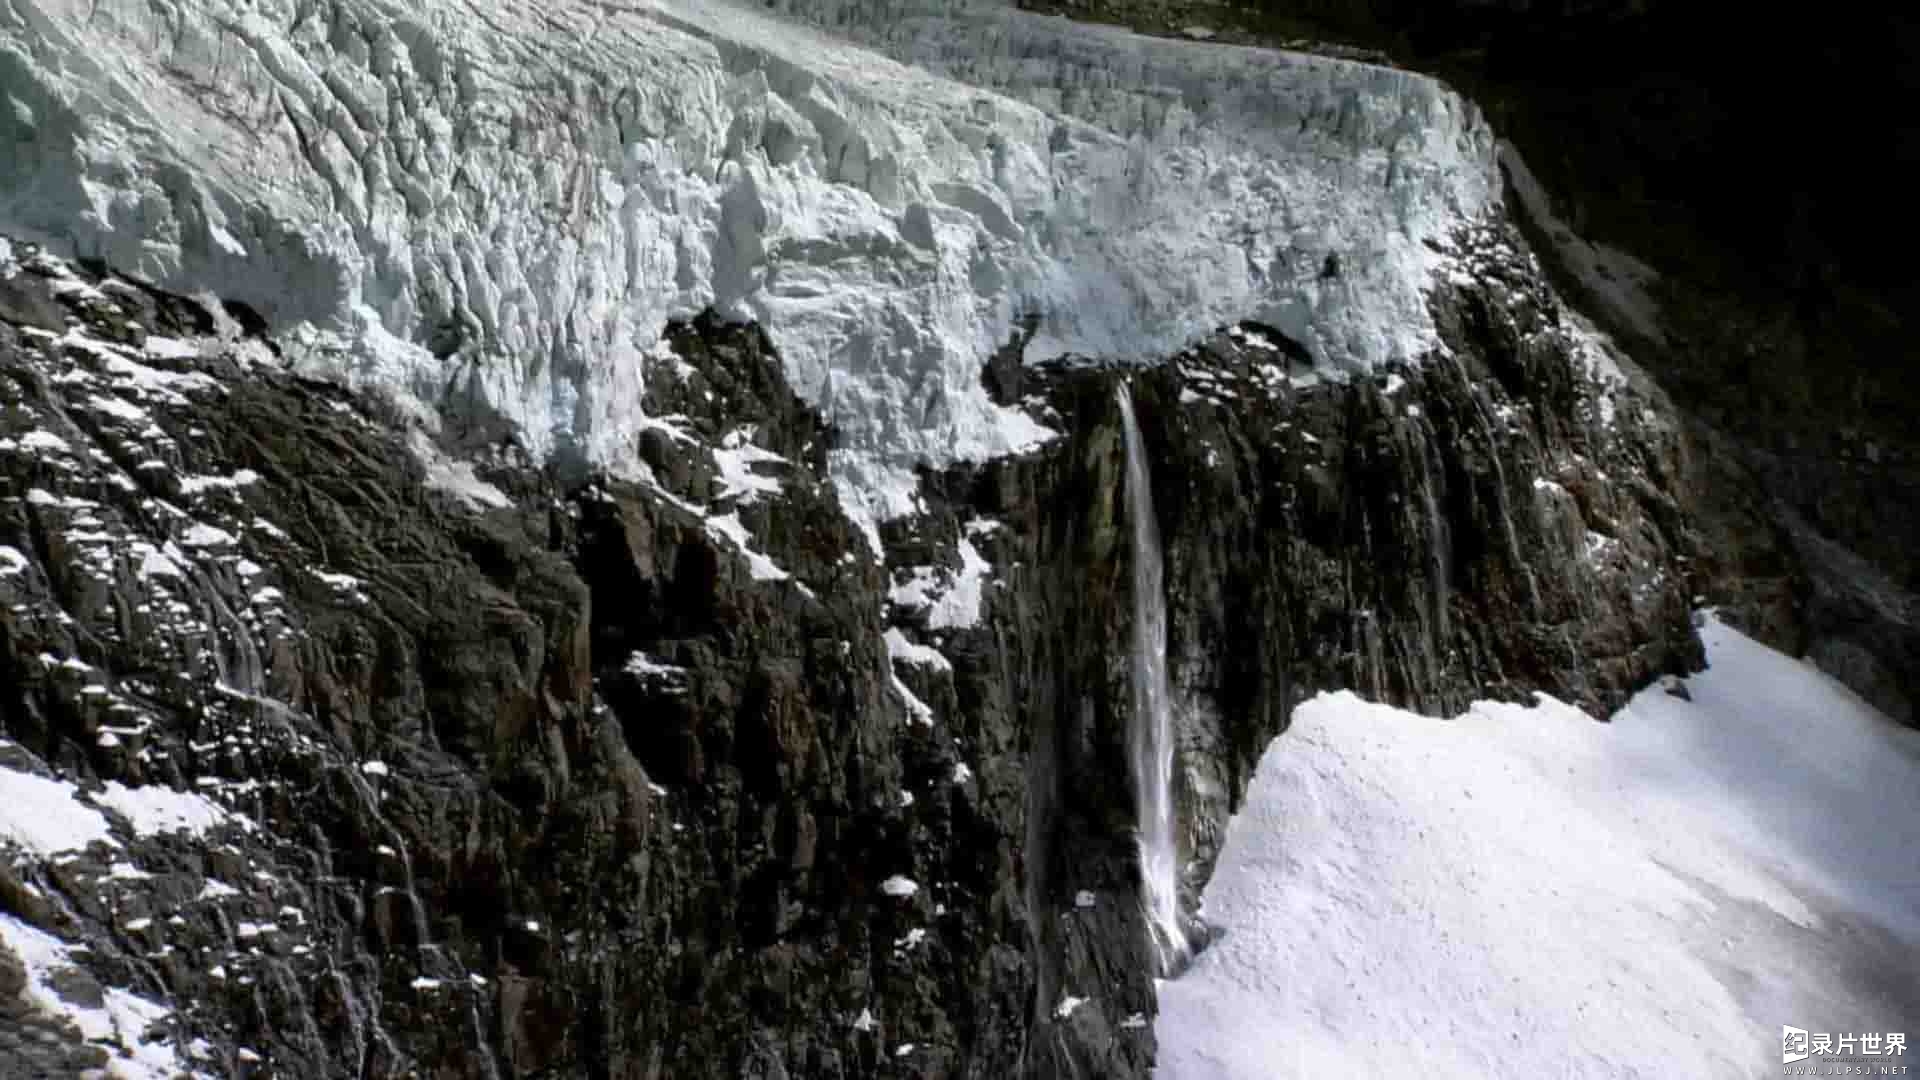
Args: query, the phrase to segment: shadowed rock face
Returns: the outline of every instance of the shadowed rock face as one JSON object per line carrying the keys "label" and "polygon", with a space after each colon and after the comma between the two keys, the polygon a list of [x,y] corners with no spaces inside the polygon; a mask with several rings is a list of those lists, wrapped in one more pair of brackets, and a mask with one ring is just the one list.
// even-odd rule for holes
{"label": "shadowed rock face", "polygon": [[644,487],[593,478],[568,488],[504,451],[481,469],[497,493],[476,504],[429,485],[405,423],[355,395],[280,373],[258,342],[218,340],[213,317],[191,302],[31,258],[7,280],[23,301],[0,328],[0,500],[0,657],[10,769],[76,779],[98,799],[102,781],[208,796],[221,818],[198,834],[136,835],[137,823],[114,818],[116,838],[60,863],[9,847],[4,912],[87,948],[86,970],[174,1010],[158,1037],[200,1046],[201,1065],[223,1074],[362,1076],[1007,1075],[1021,1052],[1030,994],[1015,845],[1020,745],[1007,731],[960,783],[962,752],[948,728],[913,723],[886,670],[880,572],[823,482],[828,431],[787,391],[762,333],[705,319],[673,330],[678,358],[644,403],[660,420],[635,451],[654,476]]}
{"label": "shadowed rock face", "polygon": [[[1070,362],[997,367],[993,391],[1065,434],[1034,454],[922,475],[923,513],[887,524],[879,564],[839,508],[824,472],[834,433],[788,389],[762,332],[706,317],[673,327],[635,451],[646,479],[562,478],[500,444],[460,481],[410,421],[338,387],[294,378],[228,312],[35,256],[16,260],[0,314],[0,707],[10,773],[59,778],[78,812],[104,815],[112,836],[65,857],[6,841],[0,914],[78,947],[34,1016],[72,1056],[119,1049],[60,1024],[89,985],[137,994],[171,1011],[151,1034],[215,1074],[349,1076],[1145,1076],[1151,1064],[1153,1000],[1126,755],[1132,602],[1115,380],[1131,379],[1165,544],[1184,891],[1197,896],[1255,761],[1302,694],[1340,686],[1435,712],[1542,689],[1604,711],[1654,676],[1696,665],[1686,491],[1697,469],[1656,390],[1608,377],[1510,229],[1459,236],[1457,273],[1430,301],[1448,353],[1351,384],[1320,380],[1309,354],[1265,326],[1235,325],[1150,369]],[[192,828],[131,818],[107,783],[205,804]]]}

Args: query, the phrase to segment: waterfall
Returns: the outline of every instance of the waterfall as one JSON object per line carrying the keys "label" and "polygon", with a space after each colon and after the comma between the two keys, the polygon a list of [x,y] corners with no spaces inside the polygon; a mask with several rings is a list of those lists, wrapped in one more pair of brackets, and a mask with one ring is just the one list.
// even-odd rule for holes
{"label": "waterfall", "polygon": [[1134,598],[1133,644],[1131,670],[1133,709],[1129,734],[1129,754],[1137,800],[1139,853],[1143,882],[1143,900],[1161,974],[1170,974],[1185,961],[1190,947],[1179,917],[1178,860],[1172,795],[1173,735],[1170,691],[1166,666],[1167,632],[1163,556],[1152,497],[1149,470],[1128,384],[1123,380],[1116,391],[1124,429],[1126,466],[1125,497],[1131,532]]}

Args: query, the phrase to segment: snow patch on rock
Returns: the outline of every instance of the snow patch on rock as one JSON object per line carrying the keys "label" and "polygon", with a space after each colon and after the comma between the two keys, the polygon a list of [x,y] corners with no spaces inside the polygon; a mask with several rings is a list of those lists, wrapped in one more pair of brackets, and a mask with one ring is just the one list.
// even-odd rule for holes
{"label": "snow patch on rock", "polygon": [[424,469],[426,486],[453,496],[471,508],[478,510],[512,507],[512,500],[494,485],[480,478],[476,473],[472,463],[451,458],[439,449],[425,431],[414,429],[409,440],[409,447]]}
{"label": "snow patch on rock", "polygon": [[962,566],[957,572],[946,566],[925,566],[909,568],[906,579],[890,589],[890,599],[895,605],[912,610],[924,610],[927,629],[933,630],[971,627],[977,625],[981,616],[984,591],[992,567],[966,535],[956,543]]}
{"label": "snow patch on rock", "polygon": [[910,719],[914,723],[927,727],[933,726],[934,716],[933,709],[923,701],[896,675],[890,673],[890,686],[906,708]]}
{"label": "snow patch on rock", "polygon": [[96,841],[115,846],[107,821],[98,811],[77,801],[78,789],[74,784],[0,767],[0,806],[6,806],[6,812],[0,815],[0,839],[43,858],[65,851],[84,849]]}
{"label": "snow patch on rock", "polygon": [[750,441],[753,433],[749,428],[730,432],[712,453],[718,471],[721,488],[717,498],[750,502],[762,495],[777,495],[782,487],[780,479],[759,473],[757,466],[788,464],[787,459],[778,454],[755,445]]}
{"label": "snow patch on rock", "polygon": [[758,581],[784,581],[792,576],[763,553],[753,549],[751,536],[737,512],[705,517],[704,526],[710,536],[737,550],[747,561],[751,579]]}
{"label": "snow patch on rock", "polygon": [[198,839],[213,830],[231,824],[252,831],[252,822],[224,809],[203,796],[183,792],[158,784],[130,787],[109,780],[104,790],[91,796],[95,802],[124,816],[137,836],[144,839],[164,833],[185,832]]}
{"label": "snow patch on rock", "polygon": [[[103,988],[99,1005],[88,1005],[70,1000],[58,990],[58,974],[64,969],[79,969],[66,943],[7,914],[0,914],[0,942],[24,963],[27,977],[26,998],[42,1012],[68,1020],[88,1042],[108,1048],[112,1054],[106,1074],[119,1080],[169,1080],[186,1074],[199,1079],[207,1074],[189,1068],[166,1039],[164,1022],[172,1015],[168,1009],[118,988]],[[149,1042],[150,1031],[158,1037]]]}
{"label": "snow patch on rock", "polygon": [[899,628],[889,628],[885,633],[884,638],[890,659],[917,666],[924,666],[940,672],[951,673],[952,667],[945,655],[935,648],[910,641]]}

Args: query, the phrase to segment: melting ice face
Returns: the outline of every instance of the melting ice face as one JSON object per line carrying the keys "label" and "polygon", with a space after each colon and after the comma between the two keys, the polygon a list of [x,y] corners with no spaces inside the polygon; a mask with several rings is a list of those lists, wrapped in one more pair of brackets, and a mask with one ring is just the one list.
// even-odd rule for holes
{"label": "melting ice face", "polygon": [[28,123],[0,168],[0,227],[78,247],[166,286],[242,299],[264,313],[300,365],[447,410],[509,418],[535,454],[564,451],[619,467],[642,423],[640,391],[665,319],[711,304],[766,325],[796,387],[843,433],[833,468],[844,499],[865,518],[909,510],[911,463],[981,458],[1029,446],[1048,432],[985,397],[978,366],[1024,314],[1040,314],[1039,353],[1163,355],[1219,324],[1252,317],[1278,325],[1335,370],[1417,357],[1433,340],[1423,294],[1439,257],[1426,247],[1499,199],[1493,139],[1474,109],[1428,78],[1336,60],[1145,38],[981,4],[888,0],[824,0],[803,5],[812,25],[720,2],[642,4],[336,0],[321,27],[304,4],[215,0],[176,8],[26,0],[23,24],[0,12],[0,39],[20,40],[0,132]]}

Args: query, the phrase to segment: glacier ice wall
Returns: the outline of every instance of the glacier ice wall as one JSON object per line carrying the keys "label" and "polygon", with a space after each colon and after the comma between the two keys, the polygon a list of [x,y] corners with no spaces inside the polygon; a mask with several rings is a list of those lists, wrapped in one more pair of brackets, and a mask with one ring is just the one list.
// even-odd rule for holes
{"label": "glacier ice wall", "polygon": [[1418,354],[1433,340],[1421,293],[1438,258],[1424,245],[1499,198],[1492,136],[1471,106],[1424,77],[1321,58],[1141,37],[976,3],[844,0],[805,4],[806,20],[721,3],[456,0],[13,0],[0,15],[0,226],[135,270],[170,288],[210,291],[254,305],[292,346],[291,362],[428,405],[455,424],[505,418],[535,453],[571,452],[617,468],[630,460],[640,387],[666,318],[708,305],[763,321],[785,357],[791,381],[842,429],[834,467],[844,495],[876,514],[906,510],[902,465],[997,455],[1046,437],[1046,431],[984,397],[978,366],[1024,316],[1039,316],[1037,350],[1147,357],[1230,319],[1261,318],[1300,338],[1323,364],[1348,371]]}

